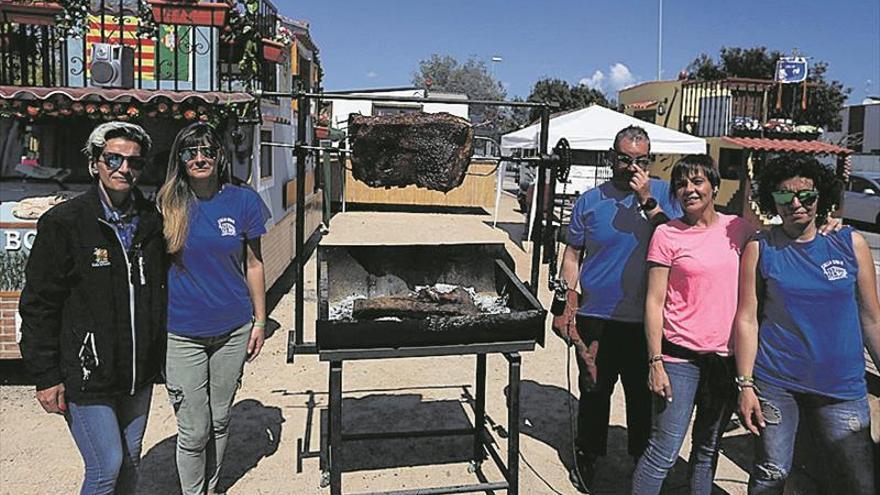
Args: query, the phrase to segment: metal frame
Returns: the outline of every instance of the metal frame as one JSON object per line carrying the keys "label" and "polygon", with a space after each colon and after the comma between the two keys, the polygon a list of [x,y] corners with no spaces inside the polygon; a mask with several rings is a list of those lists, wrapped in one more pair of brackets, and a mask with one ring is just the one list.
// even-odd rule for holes
{"label": "metal frame", "polygon": [[[321,455],[324,481],[328,479],[332,495],[342,495],[342,450],[344,441],[385,438],[405,438],[469,434],[474,436],[472,468],[477,470],[488,452],[506,481],[500,482],[385,492],[398,495],[465,493],[506,489],[510,495],[519,494],[519,407],[521,358],[518,352],[534,350],[535,341],[520,342],[417,347],[389,349],[362,349],[321,351],[314,342],[304,342],[304,313],[305,225],[305,166],[308,155],[321,149],[310,145],[306,131],[312,100],[331,99],[426,103],[476,104],[494,106],[541,108],[541,128],[539,146],[541,159],[538,163],[538,197],[544,196],[547,167],[555,167],[548,155],[549,112],[559,104],[544,102],[513,102],[489,100],[473,100],[302,91],[296,88],[291,93],[256,91],[256,97],[291,97],[297,99],[297,133],[294,149],[296,158],[297,196],[295,225],[296,267],[294,329],[288,337],[288,361],[292,362],[296,353],[318,354],[321,361],[329,361],[329,446],[321,450],[326,456]],[[391,433],[344,435],[342,431],[342,369],[345,360],[373,359],[425,356],[464,355],[477,354],[475,410],[475,423],[471,428],[423,432],[395,432]],[[506,465],[490,441],[491,436],[485,425],[486,353],[501,353],[508,360],[508,448]],[[537,294],[545,216],[542,203],[538,205],[534,229],[536,241],[533,253],[529,291],[533,297]],[[298,446],[297,467],[301,468],[302,458],[315,456],[304,450],[302,440]]]}
{"label": "metal frame", "polygon": [[[318,351],[320,361],[329,361],[330,367],[328,390],[329,398],[329,422],[326,435],[321,435],[322,445],[317,455],[321,460],[322,486],[329,485],[331,495],[342,495],[342,459],[344,455],[344,443],[348,441],[473,435],[473,456],[469,468],[469,472],[476,472],[487,457],[491,458],[504,477],[504,481],[479,483],[407,490],[375,492],[362,492],[357,495],[375,495],[381,494],[401,495],[466,493],[505,490],[511,495],[519,495],[519,438],[521,359],[519,351],[532,351],[535,345],[533,341],[498,344],[476,344],[449,346],[415,347],[392,349],[360,349],[325,351]],[[352,360],[476,354],[474,409],[474,424],[466,428],[347,434],[343,433],[342,388],[343,361]],[[493,444],[491,433],[485,426],[486,420],[485,404],[486,392],[486,356],[490,353],[501,353],[508,362],[508,421],[507,456],[506,463]],[[302,470],[302,458],[317,456],[306,451],[311,436],[307,427],[305,439],[299,439],[297,447],[297,469]],[[309,404],[314,407],[314,399],[310,396]]]}

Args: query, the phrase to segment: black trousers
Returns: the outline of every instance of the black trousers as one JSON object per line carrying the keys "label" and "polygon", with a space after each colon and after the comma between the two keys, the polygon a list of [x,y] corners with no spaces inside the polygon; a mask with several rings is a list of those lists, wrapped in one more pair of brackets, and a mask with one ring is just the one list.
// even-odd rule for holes
{"label": "black trousers", "polygon": [[578,315],[576,320],[578,332],[587,345],[598,339],[599,344],[596,359],[598,371],[597,382],[592,388],[586,378],[585,364],[576,352],[579,371],[579,388],[580,394],[578,412],[577,446],[585,453],[599,456],[606,455],[611,396],[619,377],[622,381],[625,393],[628,454],[639,457],[647,445],[650,432],[651,410],[651,394],[647,384],[648,377],[647,350],[643,323],[633,323],[587,317]]}

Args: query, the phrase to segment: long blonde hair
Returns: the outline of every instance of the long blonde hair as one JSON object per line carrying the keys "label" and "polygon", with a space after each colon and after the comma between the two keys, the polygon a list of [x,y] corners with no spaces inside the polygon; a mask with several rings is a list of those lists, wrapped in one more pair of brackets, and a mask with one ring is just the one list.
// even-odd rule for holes
{"label": "long blonde hair", "polygon": [[214,163],[218,182],[218,188],[228,181],[228,164],[219,134],[212,126],[204,123],[195,123],[184,128],[177,135],[172,145],[169,157],[165,181],[157,194],[157,202],[164,219],[163,233],[166,240],[168,252],[173,255],[179,255],[185,247],[189,229],[189,217],[191,208],[195,200],[195,195],[190,187],[186,164],[180,160],[180,151],[186,148],[196,146],[211,146],[216,148],[218,153]]}

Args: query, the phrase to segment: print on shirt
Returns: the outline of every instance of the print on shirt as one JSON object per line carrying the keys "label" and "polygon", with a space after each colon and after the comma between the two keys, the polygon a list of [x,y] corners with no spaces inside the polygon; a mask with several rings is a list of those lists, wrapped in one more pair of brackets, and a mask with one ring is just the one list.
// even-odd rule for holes
{"label": "print on shirt", "polygon": [[218,220],[218,227],[222,236],[235,236],[237,233],[235,225],[235,219],[228,217],[223,217]]}
{"label": "print on shirt", "polygon": [[826,262],[821,265],[823,271],[828,281],[833,281],[847,278],[848,274],[846,268],[845,270],[843,261],[835,259]]}
{"label": "print on shirt", "polygon": [[93,259],[91,265],[93,267],[103,267],[110,266],[109,253],[107,249],[103,248],[94,248],[93,255]]}

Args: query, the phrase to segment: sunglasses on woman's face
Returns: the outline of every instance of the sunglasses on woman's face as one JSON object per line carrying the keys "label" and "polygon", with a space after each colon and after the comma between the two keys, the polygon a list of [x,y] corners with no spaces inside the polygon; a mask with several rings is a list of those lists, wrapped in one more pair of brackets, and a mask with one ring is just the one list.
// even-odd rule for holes
{"label": "sunglasses on woman's face", "polygon": [[103,152],[100,158],[108,169],[112,171],[115,171],[119,169],[126,160],[130,169],[135,170],[142,170],[147,164],[146,158],[138,156],[128,156],[111,152]]}
{"label": "sunglasses on woman's face", "polygon": [[213,146],[196,146],[182,149],[179,153],[180,160],[185,163],[195,159],[200,152],[204,158],[211,159],[216,159],[218,152],[217,148]]}
{"label": "sunglasses on woman's face", "polygon": [[806,206],[811,206],[818,198],[819,192],[814,189],[805,189],[807,190],[793,191],[779,191],[771,192],[775,203],[779,205],[790,205],[796,197],[801,205]]}

